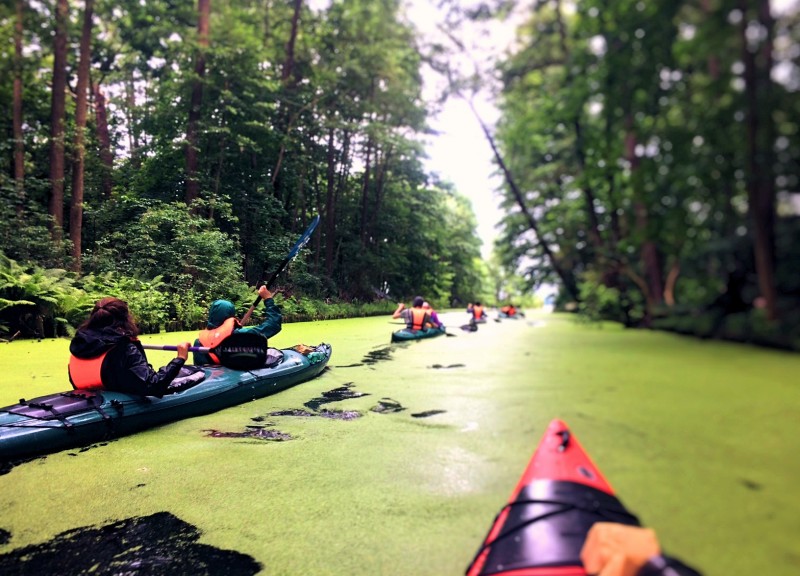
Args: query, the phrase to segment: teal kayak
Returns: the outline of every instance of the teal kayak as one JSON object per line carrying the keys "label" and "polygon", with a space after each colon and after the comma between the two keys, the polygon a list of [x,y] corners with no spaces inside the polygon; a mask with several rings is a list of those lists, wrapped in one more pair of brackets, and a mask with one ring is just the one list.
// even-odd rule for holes
{"label": "teal kayak", "polygon": [[314,378],[324,370],[332,353],[331,346],[324,343],[314,347],[300,346],[296,349],[271,350],[274,354],[265,367],[248,370],[236,370],[220,366],[199,367],[185,366],[180,377],[171,384],[169,393],[160,398],[103,390],[74,390],[21,401],[16,405],[0,408],[0,461],[9,461],[86,445],[139,431],[172,421],[213,412],[248,401],[267,396]]}
{"label": "teal kayak", "polygon": [[446,333],[446,328],[442,327],[443,328],[426,328],[419,330],[414,330],[406,328],[393,332],[391,339],[392,342],[399,342],[416,340],[440,336]]}

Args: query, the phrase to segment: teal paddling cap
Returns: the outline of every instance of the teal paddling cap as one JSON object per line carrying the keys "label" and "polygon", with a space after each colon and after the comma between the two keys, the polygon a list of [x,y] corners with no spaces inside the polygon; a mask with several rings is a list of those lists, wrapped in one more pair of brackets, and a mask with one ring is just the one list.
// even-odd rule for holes
{"label": "teal paddling cap", "polygon": [[210,306],[207,324],[207,328],[215,328],[221,325],[226,320],[234,316],[236,311],[233,303],[227,300],[216,300]]}

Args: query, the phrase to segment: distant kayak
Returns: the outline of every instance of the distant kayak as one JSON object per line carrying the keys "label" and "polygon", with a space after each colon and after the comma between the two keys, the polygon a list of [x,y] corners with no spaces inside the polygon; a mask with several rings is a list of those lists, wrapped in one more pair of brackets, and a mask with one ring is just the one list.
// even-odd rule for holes
{"label": "distant kayak", "polygon": [[507,575],[520,576],[587,576],[579,556],[589,530],[596,521],[613,522],[637,526],[640,522],[623,505],[564,422],[553,419],[505,507],[501,510],[467,571],[467,576]]}
{"label": "distant kayak", "polygon": [[521,318],[524,316],[520,313],[517,313],[512,315],[508,315],[508,314],[502,312],[498,312],[498,318],[503,319],[511,319],[516,320]]}
{"label": "distant kayak", "polygon": [[75,390],[40,397],[0,409],[0,460],[9,460],[49,453],[80,446],[128,434],[168,422],[212,412],[276,393],[319,375],[328,363],[333,349],[327,343],[312,347],[300,346],[296,349],[270,350],[276,353],[265,367],[248,370],[236,370],[220,366],[204,367],[183,367],[182,376],[171,383],[170,392],[161,398],[101,390]]}
{"label": "distant kayak", "polygon": [[440,336],[446,333],[446,329],[443,327],[441,328],[427,328],[419,330],[414,330],[406,328],[393,332],[391,338],[391,342],[399,342],[416,340]]}

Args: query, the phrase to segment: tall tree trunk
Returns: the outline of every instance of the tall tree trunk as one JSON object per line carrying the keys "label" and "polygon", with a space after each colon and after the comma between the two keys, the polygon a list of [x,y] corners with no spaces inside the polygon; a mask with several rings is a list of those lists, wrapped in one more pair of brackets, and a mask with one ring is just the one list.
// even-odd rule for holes
{"label": "tall tree trunk", "polygon": [[573,277],[561,265],[546,241],[540,233],[538,224],[532,213],[528,209],[523,196],[503,159],[489,130],[470,100],[466,99],[469,106],[480,126],[492,150],[496,160],[515,199],[530,228],[536,236],[539,245],[554,271],[561,281],[564,288],[574,300],[579,301],[580,299],[577,287]]}
{"label": "tall tree trunk", "polygon": [[372,157],[373,145],[372,138],[368,136],[364,173],[362,183],[362,190],[360,212],[360,235],[362,248],[367,245],[367,220],[369,193],[371,187],[370,183],[372,167]]}
{"label": "tall tree trunk", "polygon": [[[585,199],[585,207],[589,225],[588,230],[588,235],[591,243],[597,253],[594,258],[602,254],[602,241],[600,230],[599,221],[595,207],[595,197],[592,189],[587,183],[585,178],[586,170],[586,159],[583,135],[583,128],[580,117],[582,109],[578,108],[572,121],[575,134],[574,147],[579,166],[582,174],[578,177],[582,182],[581,186]],[[574,79],[573,67],[571,65],[571,55],[567,40],[567,34],[562,12],[562,0],[555,0],[555,10],[559,39],[559,43],[568,72],[567,85],[572,87]]]}
{"label": "tall tree trunk", "polygon": [[68,15],[69,9],[68,0],[56,0],[55,30],[53,52],[53,65],[51,115],[50,172],[51,189],[49,203],[49,213],[52,219],[51,226],[51,238],[56,243],[60,243],[63,237],[64,185],[65,171],[65,102],[67,83],[66,61],[67,57],[68,21]]}
{"label": "tall tree trunk", "polygon": [[[747,185],[749,212],[754,234],[754,251],[759,290],[769,319],[774,320],[778,318],[777,301],[777,291],[775,283],[775,244],[774,235],[775,213],[775,199],[773,157],[773,146],[775,129],[771,114],[772,106],[772,83],[770,75],[772,67],[774,27],[769,0],[757,0],[755,14],[751,8],[752,2],[740,0],[740,7],[743,15],[742,30],[747,129],[748,173]],[[757,46],[750,46],[746,31],[751,23],[758,23],[765,34]]]}
{"label": "tall tree trunk", "polygon": [[72,194],[70,208],[70,238],[73,244],[72,251],[73,260],[72,268],[76,273],[81,273],[81,261],[82,245],[81,241],[84,189],[85,143],[85,129],[87,121],[89,78],[89,73],[91,57],[91,38],[94,0],[85,0],[84,18],[80,42],[80,58],[78,70],[75,127],[75,158],[73,168]]}
{"label": "tall tree trunk", "polygon": [[198,0],[198,49],[195,61],[195,78],[192,87],[186,137],[186,179],[185,202],[190,206],[199,196],[198,161],[199,151],[199,124],[202,114],[203,86],[205,76],[206,58],[206,53],[209,43],[210,0]]}
{"label": "tall tree trunk", "polygon": [[282,69],[282,80],[284,85],[295,84],[289,80],[294,75],[295,54],[295,49],[299,26],[298,26],[303,3],[302,0],[294,0],[294,9],[292,19],[290,36],[286,44],[286,54]]}
{"label": "tall tree trunk", "polygon": [[13,153],[14,163],[14,175],[17,218],[22,218],[25,206],[25,199],[24,180],[25,176],[24,155],[24,139],[22,127],[23,109],[23,80],[22,76],[23,66],[23,57],[22,52],[24,21],[25,0],[16,0],[16,16],[14,32],[14,74],[12,114],[14,149]]}
{"label": "tall tree trunk", "polygon": [[139,168],[140,162],[139,147],[140,149],[138,122],[138,118],[135,93],[135,80],[133,74],[133,70],[129,69],[125,80],[126,100],[126,118],[128,125],[128,135],[131,163],[134,168]]}
{"label": "tall tree trunk", "polygon": [[335,190],[335,129],[330,126],[328,135],[327,150],[326,195],[325,232],[325,267],[328,278],[332,277],[334,264],[333,258],[335,239],[335,220],[336,210],[334,194]]}
{"label": "tall tree trunk", "polygon": [[[649,230],[649,212],[641,191],[634,182],[634,203],[635,225],[642,240],[640,254],[645,282],[647,288],[644,292],[646,307],[644,322],[648,325],[651,318],[652,308],[663,301],[664,286],[661,259],[656,243],[652,240]],[[637,143],[637,137],[633,130],[633,118],[630,114],[626,119],[625,156],[630,165],[631,177],[635,183],[639,162],[635,150]]]}
{"label": "tall tree trunk", "polygon": [[[286,43],[286,52],[281,73],[283,88],[287,95],[296,86],[297,80],[295,73],[295,49],[299,26],[299,21],[302,8],[302,0],[293,0],[294,7],[290,35]],[[283,136],[271,180],[271,185],[275,196],[280,197],[278,178],[286,151],[286,144],[288,136],[292,128],[292,122],[290,118],[289,107],[282,99],[278,116],[280,124],[278,128],[282,132]]]}
{"label": "tall tree trunk", "polygon": [[108,117],[105,97],[99,84],[94,84],[93,89],[95,108],[96,135],[99,145],[99,154],[102,166],[101,193],[102,198],[106,200],[111,197],[113,186],[113,164],[114,158],[111,149],[111,141],[108,123]]}

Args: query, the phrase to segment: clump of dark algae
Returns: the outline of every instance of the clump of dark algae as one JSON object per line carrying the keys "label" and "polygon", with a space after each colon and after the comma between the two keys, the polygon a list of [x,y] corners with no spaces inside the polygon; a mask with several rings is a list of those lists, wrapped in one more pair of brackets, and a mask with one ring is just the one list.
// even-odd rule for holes
{"label": "clump of dark algae", "polygon": [[417,413],[412,413],[411,416],[415,418],[425,418],[436,415],[441,414],[447,412],[444,410],[440,410],[434,409],[436,410],[430,410]]}
{"label": "clump of dark algae", "polygon": [[395,413],[400,412],[406,410],[406,408],[396,401],[390,398],[381,398],[378,404],[370,409],[373,413],[374,412],[382,414]]}
{"label": "clump of dark algae", "polygon": [[304,403],[304,406],[314,411],[318,411],[321,405],[366,396],[369,394],[352,390],[354,383],[350,382],[340,387],[324,392],[318,397],[312,399]]}
{"label": "clump of dark algae", "polygon": [[338,410],[334,410],[322,409],[318,414],[320,417],[332,419],[343,420],[353,420],[361,417],[363,415],[357,411]]}
{"label": "clump of dark algae", "polygon": [[5,576],[26,575],[90,574],[99,576],[156,575],[167,574],[201,576],[215,576],[221,574],[232,576],[252,576],[262,570],[262,565],[250,556],[231,550],[225,550],[197,542],[201,534],[200,530],[168,512],[159,512],[149,516],[130,518],[100,527],[92,526],[73,529],[61,533],[48,542],[24,547],[0,556],[0,573]]}
{"label": "clump of dark algae", "polygon": [[373,365],[381,361],[390,360],[393,352],[393,348],[388,346],[375,350],[371,351],[366,354],[362,360],[362,364]]}
{"label": "clump of dark algae", "polygon": [[289,434],[263,426],[247,426],[245,430],[241,432],[225,432],[217,430],[205,430],[208,436],[216,438],[249,438],[268,441],[286,441],[294,438]]}

